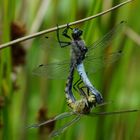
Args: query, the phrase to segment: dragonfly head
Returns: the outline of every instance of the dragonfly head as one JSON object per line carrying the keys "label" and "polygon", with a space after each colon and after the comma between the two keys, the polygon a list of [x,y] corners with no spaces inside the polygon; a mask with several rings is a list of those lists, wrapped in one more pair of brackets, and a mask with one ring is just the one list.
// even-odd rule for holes
{"label": "dragonfly head", "polygon": [[72,34],[73,39],[79,39],[83,32],[83,31],[77,28],[74,28]]}

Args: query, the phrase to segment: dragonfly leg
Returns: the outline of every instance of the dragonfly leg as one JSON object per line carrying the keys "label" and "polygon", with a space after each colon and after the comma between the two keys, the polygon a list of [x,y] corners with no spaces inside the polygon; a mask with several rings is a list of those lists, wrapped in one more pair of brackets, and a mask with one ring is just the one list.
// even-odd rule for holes
{"label": "dragonfly leg", "polygon": [[85,97],[87,96],[84,90],[83,91],[83,87],[79,87],[79,84],[77,87],[81,95]]}
{"label": "dragonfly leg", "polygon": [[[63,48],[63,47],[69,46],[71,44],[71,42],[62,41],[60,40],[60,36],[59,36],[60,33],[59,33],[59,28],[57,24],[57,39],[60,45]],[[67,29],[68,27],[65,29],[63,32],[65,32],[65,33],[62,33],[66,37],[70,39],[71,39],[67,34],[68,31],[67,31],[68,29]],[[67,30],[66,29],[67,29]],[[66,30],[66,31],[65,30]]]}
{"label": "dragonfly leg", "polygon": [[72,29],[69,25],[68,23],[67,26],[62,33],[62,35],[71,40],[71,38],[68,34],[68,30],[71,29]]}
{"label": "dragonfly leg", "polygon": [[84,82],[81,80],[81,76],[80,75],[80,79],[73,85],[76,86],[76,90],[77,88],[80,93],[80,95],[81,95],[86,98],[87,101],[89,105],[89,107],[92,107],[93,105],[96,106],[96,96],[93,94],[90,95],[90,90],[87,86],[83,85],[85,86],[81,85],[83,86],[80,85]]}
{"label": "dragonfly leg", "polygon": [[[77,88],[79,92],[80,90],[81,95],[85,97],[87,97],[87,94],[86,93],[90,94],[89,93],[89,91],[87,87],[86,86],[82,86],[81,88],[81,84],[84,82],[81,80],[81,75],[80,78],[75,84],[76,90]],[[84,89],[85,88],[86,88],[88,92],[85,92]]]}
{"label": "dragonfly leg", "polygon": [[79,79],[77,80],[79,81],[76,81],[73,85],[73,89],[78,92],[77,85],[81,80],[81,75]]}
{"label": "dragonfly leg", "polygon": [[[84,92],[86,97],[90,96],[89,93],[89,88],[86,86],[79,87],[79,84],[78,87],[80,89]],[[84,89],[88,90],[85,92]]]}
{"label": "dragonfly leg", "polygon": [[[81,94],[80,95],[83,95],[85,97],[86,95],[83,89],[82,89],[84,86],[82,87],[79,86],[83,83],[83,81],[82,82],[81,75],[77,82],[77,81],[73,84],[73,89],[79,93],[79,90]],[[85,86],[86,87],[86,86]]]}

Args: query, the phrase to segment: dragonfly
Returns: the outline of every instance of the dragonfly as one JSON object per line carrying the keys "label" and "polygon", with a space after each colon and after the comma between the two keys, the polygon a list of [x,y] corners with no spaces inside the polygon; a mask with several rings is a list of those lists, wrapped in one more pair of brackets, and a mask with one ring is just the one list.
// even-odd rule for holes
{"label": "dragonfly", "polygon": [[[73,111],[67,112],[62,113],[58,115],[52,119],[50,119],[44,122],[38,124],[34,124],[27,127],[28,128],[38,128],[44,125],[49,125],[47,124],[51,123],[55,121],[62,120],[69,117],[74,116],[74,118],[73,119],[69,121],[61,127],[55,130],[50,133],[49,137],[54,137],[59,136],[63,133],[71,126],[77,122],[83,117],[85,116],[92,117],[104,116],[111,115],[116,115],[128,113],[131,113],[139,111],[140,110],[133,109],[131,110],[124,110],[120,111],[106,112],[92,112],[86,113],[88,112],[78,113]],[[105,104],[105,102],[101,104],[96,107],[100,107],[105,105],[109,103],[106,102]],[[79,102],[78,100],[77,104]],[[81,100],[83,100],[82,98]]]}
{"label": "dragonfly", "polygon": [[[80,85],[84,82],[81,80],[81,76],[80,78],[77,82],[73,84],[74,73],[74,69],[75,70],[73,66],[71,68],[71,72],[70,70],[69,75],[67,79],[65,90],[66,100],[69,107],[75,112],[79,114],[88,113],[89,113],[91,108],[94,106],[96,106],[97,100],[96,96],[94,94],[90,94],[90,91],[88,87],[82,85],[82,86]],[[72,88],[74,88],[79,94],[80,92],[80,94],[82,98],[81,100],[77,100],[74,96]],[[84,90],[86,87],[86,91]]]}
{"label": "dragonfly", "polygon": [[[66,89],[65,88],[67,102],[71,110],[70,112],[65,112],[58,115],[52,119],[50,119],[44,122],[37,124],[30,125],[30,126],[26,128],[36,128],[40,127],[44,125],[49,125],[47,124],[51,123],[55,121],[62,120],[69,117],[74,116],[74,118],[68,122],[63,126],[56,130],[52,131],[52,133],[48,136],[50,137],[54,137],[58,136],[67,130],[70,126],[79,121],[82,117],[87,116],[94,117],[108,115],[112,115],[124,113],[136,112],[139,110],[126,110],[122,111],[104,112],[91,112],[93,108],[100,107],[109,103],[105,102],[98,104],[97,103],[96,96],[92,94],[90,94],[90,92],[89,88],[85,86],[82,86],[80,85],[84,82],[81,80],[81,76],[80,78],[75,84],[74,82],[73,88],[77,88],[77,90],[80,94],[82,98],[78,100],[74,98],[74,100],[69,96],[69,92],[71,92],[73,81],[71,78],[73,78],[73,73],[70,72],[70,78],[68,78],[68,80],[67,84]],[[86,90],[82,89],[84,88],[88,90]],[[68,91],[69,90],[71,91]]]}
{"label": "dragonfly", "polygon": [[[104,51],[112,40],[116,34],[121,28],[124,24],[125,22],[122,21],[115,27],[106,34],[103,37],[87,47],[84,40],[81,37],[83,33],[83,31],[77,28],[72,28],[69,26],[64,30],[62,34],[67,38],[71,40],[67,42],[65,41],[61,41],[59,35],[59,29],[58,27],[57,34],[57,38],[61,48],[72,45],[71,46],[71,60],[64,60],[63,62],[47,64],[47,65],[42,64],[33,70],[34,75],[40,75],[45,76],[48,78],[65,78],[68,72],[68,70],[71,71],[75,68],[79,73],[79,74],[84,82],[85,86],[86,85],[93,95],[95,95],[99,104],[103,102],[103,99],[100,93],[91,83],[89,79],[86,74],[84,67],[88,70],[88,73],[96,72],[99,69],[104,66],[108,63],[112,63],[116,61],[119,57],[121,55],[121,51],[120,50],[116,52],[109,54],[107,57],[99,54],[101,53],[98,52]],[[68,34],[69,28],[72,32],[70,37]],[[73,93],[69,92],[70,96],[74,99]],[[82,69],[81,67],[82,64]]]}
{"label": "dragonfly", "polygon": [[[84,65],[88,65],[88,61],[89,61],[91,65],[93,63],[95,67],[97,63],[97,67],[92,68],[92,73],[94,69],[95,71],[100,68],[103,67],[106,62],[110,62],[111,63],[117,59],[120,54],[120,51],[113,53],[110,54],[107,58],[102,56],[100,56],[96,57],[96,51],[91,52],[91,50],[101,49],[104,50],[108,44],[113,38],[115,34],[119,31],[120,27],[125,23],[123,22],[122,21],[119,25],[114,28],[101,39],[96,42],[87,49],[85,43],[84,45],[84,41],[79,38],[82,34],[82,31],[78,29],[73,29],[69,27],[65,30],[64,29],[63,35],[68,38],[71,39],[71,37],[67,35],[67,32],[69,28],[73,31],[72,33],[73,39],[76,39],[72,42],[64,42],[60,41],[59,36],[59,32],[57,32],[58,41],[61,47],[64,47],[68,45],[73,45],[71,46],[76,48],[72,49],[72,52],[76,51],[76,53],[72,53],[71,61],[67,61],[67,60],[60,63],[54,63],[46,65],[41,65],[36,69],[34,70],[34,74],[46,76],[49,78],[56,77],[55,73],[56,74],[62,74],[60,71],[61,69],[62,71],[62,67],[66,69],[63,69],[63,77],[64,75],[68,65],[70,68],[69,75],[67,79],[67,82],[65,90],[66,96],[67,101],[72,110],[72,111],[63,113],[58,115],[52,119],[51,119],[39,124],[34,124],[28,127],[29,128],[37,128],[43,125],[46,125],[54,121],[62,120],[63,119],[72,116],[74,116],[74,118],[63,126],[58,129],[59,130],[54,130],[50,135],[50,137],[54,137],[59,135],[64,132],[67,128],[81,119],[81,117],[85,116],[89,116],[93,117],[107,115],[112,115],[131,112],[135,112],[139,110],[126,110],[122,111],[106,112],[91,112],[92,109],[98,106],[101,106],[107,104],[105,103],[101,102],[102,98],[100,95],[100,100],[101,101],[97,100],[97,94],[89,94],[89,92],[93,92],[89,87],[92,86],[86,75],[86,73],[84,69]],[[73,76],[74,70],[76,67],[82,80],[82,82],[86,85],[80,88],[78,86],[78,90],[82,96],[81,100],[76,100],[73,95],[72,91],[73,80]],[[74,45],[76,44],[75,40],[81,41],[76,43],[83,44],[81,45]],[[84,92],[83,88],[87,88],[87,93]],[[75,83],[79,86],[81,82],[81,80],[79,83],[79,81]],[[98,90],[94,88],[94,92]],[[80,47],[80,48],[77,52],[78,47]],[[81,49],[82,46],[82,50],[79,50]],[[62,75],[59,76],[62,77]]]}

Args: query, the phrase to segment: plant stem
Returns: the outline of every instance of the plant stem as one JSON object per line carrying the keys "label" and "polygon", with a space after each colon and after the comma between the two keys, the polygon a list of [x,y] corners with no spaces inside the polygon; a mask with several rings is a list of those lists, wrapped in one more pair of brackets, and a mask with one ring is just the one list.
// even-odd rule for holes
{"label": "plant stem", "polygon": [[[0,49],[2,49],[14,44],[24,41],[29,39],[34,38],[38,36],[40,36],[47,33],[51,32],[56,31],[58,27],[54,27],[52,28],[38,32],[24,37],[8,42],[4,44],[0,45]],[[92,16],[79,20],[69,23],[70,27],[72,25],[74,25],[85,22],[86,21],[90,20],[103,15],[116,9],[117,9],[122,6],[128,3],[134,1],[132,0],[128,0],[126,1],[121,3],[109,9],[104,11]],[[64,28],[68,25],[66,24],[59,26],[59,30],[60,29]]]}

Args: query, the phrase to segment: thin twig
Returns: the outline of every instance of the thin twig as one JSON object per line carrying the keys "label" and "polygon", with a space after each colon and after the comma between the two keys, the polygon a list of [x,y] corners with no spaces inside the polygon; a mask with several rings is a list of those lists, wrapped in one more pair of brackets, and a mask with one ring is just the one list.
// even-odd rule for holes
{"label": "thin twig", "polygon": [[[54,27],[52,28],[38,32],[24,37],[8,42],[4,44],[0,45],[0,49],[1,49],[5,48],[9,46],[17,43],[20,42],[33,38],[34,38],[36,37],[47,33],[52,32],[57,30],[57,27]],[[122,6],[128,3],[134,1],[132,0],[128,0],[126,1],[121,3],[109,9],[104,11],[92,16],[79,20],[69,23],[69,25],[74,25],[85,22],[86,21],[90,20],[103,15],[116,9],[117,9]],[[59,30],[60,29],[64,28],[68,25],[66,24],[59,26]]]}

